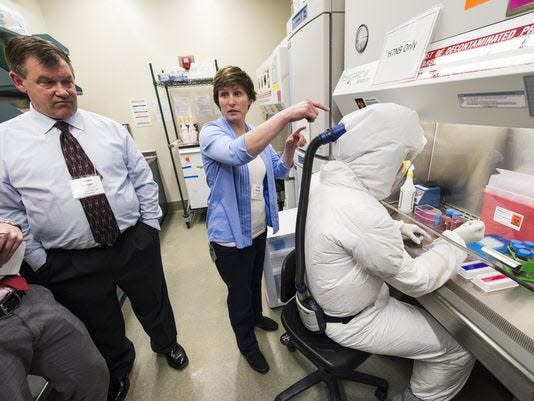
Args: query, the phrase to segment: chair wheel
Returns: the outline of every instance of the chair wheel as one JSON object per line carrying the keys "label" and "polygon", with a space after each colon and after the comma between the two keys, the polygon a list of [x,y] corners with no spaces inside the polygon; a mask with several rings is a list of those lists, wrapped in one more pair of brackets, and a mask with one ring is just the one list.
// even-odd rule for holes
{"label": "chair wheel", "polygon": [[387,388],[382,388],[378,387],[377,389],[376,387],[375,394],[374,392],[376,398],[380,401],[385,401],[387,397],[388,392]]}
{"label": "chair wheel", "polygon": [[289,334],[285,333],[280,336],[280,341],[283,345],[287,346],[291,341]]}
{"label": "chair wheel", "polygon": [[287,347],[290,352],[294,352],[296,349],[291,340],[291,338],[289,334],[285,333],[280,337],[280,342]]}

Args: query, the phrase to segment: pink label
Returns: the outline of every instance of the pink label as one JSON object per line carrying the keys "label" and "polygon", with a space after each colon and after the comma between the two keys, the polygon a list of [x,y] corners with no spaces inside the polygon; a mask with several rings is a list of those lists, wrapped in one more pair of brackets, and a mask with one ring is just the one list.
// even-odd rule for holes
{"label": "pink label", "polygon": [[487,282],[489,282],[501,280],[506,278],[508,277],[503,274],[500,274],[491,276],[483,278],[482,277],[482,281]]}

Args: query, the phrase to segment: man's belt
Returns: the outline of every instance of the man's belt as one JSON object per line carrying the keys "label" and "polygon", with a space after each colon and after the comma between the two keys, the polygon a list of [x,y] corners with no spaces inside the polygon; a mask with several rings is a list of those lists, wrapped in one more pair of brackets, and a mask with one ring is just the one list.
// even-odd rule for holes
{"label": "man's belt", "polygon": [[14,310],[18,307],[25,293],[24,291],[13,291],[0,301],[0,318],[2,318],[11,315]]}

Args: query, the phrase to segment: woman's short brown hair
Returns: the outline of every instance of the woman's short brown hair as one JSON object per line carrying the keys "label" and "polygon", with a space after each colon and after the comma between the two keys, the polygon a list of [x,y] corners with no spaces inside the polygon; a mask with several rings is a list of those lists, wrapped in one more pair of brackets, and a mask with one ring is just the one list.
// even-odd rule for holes
{"label": "woman's short brown hair", "polygon": [[224,87],[238,85],[243,87],[250,101],[253,102],[256,100],[256,93],[254,89],[254,85],[249,75],[237,66],[225,66],[218,70],[214,77],[213,90],[213,98],[216,105],[220,108],[218,96],[220,90]]}

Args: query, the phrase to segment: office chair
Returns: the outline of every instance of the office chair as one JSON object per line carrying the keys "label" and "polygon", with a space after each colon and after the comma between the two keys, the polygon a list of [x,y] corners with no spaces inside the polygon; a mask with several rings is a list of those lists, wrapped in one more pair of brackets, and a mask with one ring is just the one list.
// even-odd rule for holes
{"label": "office chair", "polygon": [[318,383],[322,382],[326,383],[331,401],[339,401],[343,400],[339,385],[339,380],[349,380],[377,387],[374,394],[378,400],[383,401],[387,398],[388,382],[381,378],[354,370],[370,357],[369,353],[341,346],[323,334],[316,334],[309,331],[305,328],[300,319],[295,299],[295,282],[296,254],[293,250],[283,262],[281,273],[281,300],[288,303],[283,307],[281,318],[286,333],[281,336],[280,341],[292,352],[297,350],[317,366],[317,370],[298,381],[276,396],[275,401],[285,401],[290,399]]}

